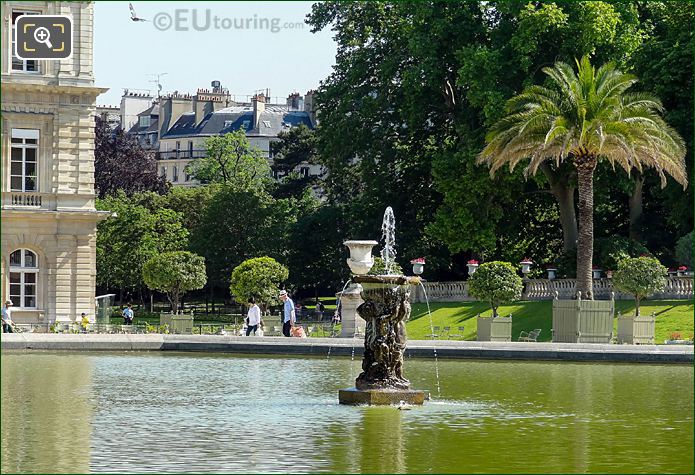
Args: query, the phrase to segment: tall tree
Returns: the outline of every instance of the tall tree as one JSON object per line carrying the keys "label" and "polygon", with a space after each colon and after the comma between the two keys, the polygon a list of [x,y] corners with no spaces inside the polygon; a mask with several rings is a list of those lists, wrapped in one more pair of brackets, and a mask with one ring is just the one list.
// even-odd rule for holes
{"label": "tall tree", "polygon": [[559,62],[552,67],[543,69],[551,81],[551,87],[531,86],[507,102],[507,115],[493,125],[486,137],[487,144],[480,156],[480,161],[489,164],[492,174],[506,164],[512,169],[524,159],[531,159],[524,173],[534,175],[542,163],[552,161],[558,164],[568,161],[575,167],[578,179],[579,203],[579,236],[577,250],[577,290],[589,298],[593,298],[591,273],[593,254],[593,175],[599,160],[605,160],[614,165],[619,165],[629,173],[634,168],[640,171],[644,168],[656,168],[665,186],[667,173],[685,187],[687,178],[684,160],[685,150],[683,139],[660,117],[663,109],[658,99],[646,93],[630,93],[626,91],[637,81],[634,76],[622,73],[610,62],[595,70],[586,55],[577,64],[577,73],[567,63]]}
{"label": "tall tree", "polygon": [[156,158],[153,153],[143,150],[136,138],[125,133],[122,129],[112,130],[107,123],[97,116],[95,127],[95,186],[98,197],[103,198],[121,191],[130,196],[137,192],[152,191],[161,194],[166,193],[168,186],[165,178],[158,175]]}
{"label": "tall tree", "polygon": [[250,144],[244,129],[222,135],[208,137],[205,141],[206,157],[193,160],[187,167],[187,172],[196,179],[205,184],[210,183],[219,183],[233,187],[236,191],[264,190],[269,182],[270,176],[270,171],[268,163],[260,150]]}

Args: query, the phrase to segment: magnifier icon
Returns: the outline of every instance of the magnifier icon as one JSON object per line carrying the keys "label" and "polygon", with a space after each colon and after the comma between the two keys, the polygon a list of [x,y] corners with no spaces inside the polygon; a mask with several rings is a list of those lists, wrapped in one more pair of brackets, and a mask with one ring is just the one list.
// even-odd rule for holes
{"label": "magnifier icon", "polygon": [[50,33],[48,29],[44,27],[40,27],[35,30],[33,35],[35,40],[39,43],[45,44],[48,48],[52,49],[53,47],[50,41]]}

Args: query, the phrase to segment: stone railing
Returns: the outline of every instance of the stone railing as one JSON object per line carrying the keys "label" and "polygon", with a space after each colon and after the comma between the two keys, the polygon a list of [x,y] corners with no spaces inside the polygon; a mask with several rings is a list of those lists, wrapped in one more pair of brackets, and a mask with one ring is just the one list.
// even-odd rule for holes
{"label": "stone railing", "polygon": [[[441,302],[470,301],[475,299],[469,295],[467,282],[461,281],[451,282],[425,282],[411,291],[411,301],[416,303],[425,301],[424,289],[430,302]],[[552,300],[557,292],[560,299],[573,299],[576,293],[576,279],[532,279],[524,282],[523,300]],[[694,298],[693,285],[693,277],[669,277],[664,291],[649,297],[653,299],[690,299]],[[615,292],[614,298],[620,300],[634,298],[629,294],[624,294],[613,289],[611,279],[594,279],[593,283],[594,299],[609,299],[612,292]]]}
{"label": "stone railing", "polygon": [[411,301],[416,303],[419,302],[425,302],[425,293],[430,302],[449,302],[475,300],[468,295],[468,284],[464,281],[454,281],[450,282],[423,282],[421,286],[414,287],[411,291]]}
{"label": "stone railing", "polygon": [[42,204],[42,194],[38,193],[28,193],[19,192],[15,193],[11,193],[9,196],[8,205],[14,207],[22,207],[37,208],[41,208]]}

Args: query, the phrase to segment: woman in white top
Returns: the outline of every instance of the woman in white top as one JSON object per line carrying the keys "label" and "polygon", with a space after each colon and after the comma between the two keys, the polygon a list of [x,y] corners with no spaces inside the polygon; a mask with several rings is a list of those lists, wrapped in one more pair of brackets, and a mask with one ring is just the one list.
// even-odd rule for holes
{"label": "woman in white top", "polygon": [[247,316],[247,323],[246,336],[248,336],[253,332],[255,336],[261,321],[261,312],[253,297],[249,297],[249,308]]}

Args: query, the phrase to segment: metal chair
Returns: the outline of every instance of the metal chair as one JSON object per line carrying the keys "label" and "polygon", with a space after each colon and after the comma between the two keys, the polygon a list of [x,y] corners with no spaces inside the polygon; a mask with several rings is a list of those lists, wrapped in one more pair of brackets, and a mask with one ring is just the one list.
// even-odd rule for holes
{"label": "metal chair", "polygon": [[461,339],[464,337],[464,333],[465,327],[463,326],[458,326],[457,329],[457,333],[452,333],[454,334],[449,333],[448,336],[449,339],[453,338],[457,339]]}
{"label": "metal chair", "polygon": [[519,336],[518,341],[531,342],[537,342],[537,339],[541,332],[541,329],[535,329],[528,332],[525,331],[521,331]]}
{"label": "metal chair", "polygon": [[433,326],[432,329],[432,333],[428,334],[427,336],[432,339],[437,339],[439,336],[440,330],[440,326]]}

